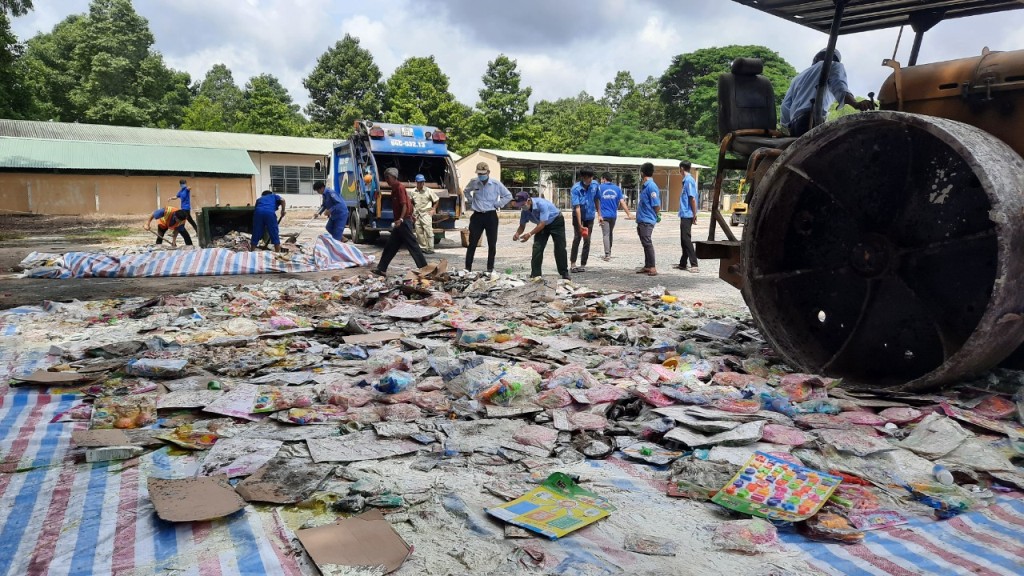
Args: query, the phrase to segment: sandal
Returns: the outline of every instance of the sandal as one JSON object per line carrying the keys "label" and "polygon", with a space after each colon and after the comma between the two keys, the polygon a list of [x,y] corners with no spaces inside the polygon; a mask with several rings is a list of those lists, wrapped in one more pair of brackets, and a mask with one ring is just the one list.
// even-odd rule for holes
{"label": "sandal", "polygon": [[695,266],[691,267],[687,270],[691,273],[699,273],[699,268]]}
{"label": "sandal", "polygon": [[645,274],[649,273],[650,269],[648,268],[640,268],[635,271],[636,274]]}
{"label": "sandal", "polygon": [[576,267],[572,267],[570,270],[571,273],[583,273],[586,271],[584,266],[578,266]]}
{"label": "sandal", "polygon": [[645,273],[649,276],[656,276],[659,274],[658,273],[655,269],[651,269]]}
{"label": "sandal", "polygon": [[376,268],[372,269],[371,268],[371,273],[374,275],[381,277],[386,277],[387,273]]}
{"label": "sandal", "polygon": [[681,270],[686,271],[687,269],[688,268],[682,265],[677,264],[672,266],[673,269]]}

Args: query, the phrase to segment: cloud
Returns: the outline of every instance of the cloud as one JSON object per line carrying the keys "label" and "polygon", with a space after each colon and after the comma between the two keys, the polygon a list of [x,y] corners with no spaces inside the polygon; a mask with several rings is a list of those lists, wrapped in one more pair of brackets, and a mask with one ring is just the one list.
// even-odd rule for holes
{"label": "cloud", "polygon": [[[511,2],[464,0],[391,0],[384,2],[293,0],[247,0],[243,2],[211,2],[207,0],[149,0],[135,3],[136,10],[147,19],[168,64],[201,79],[213,64],[226,63],[241,86],[250,77],[266,72],[277,76],[301,105],[309,99],[301,82],[324,51],[348,33],[360,38],[362,46],[370,50],[386,77],[407,57],[433,55],[451,80],[451,89],[463,103],[475,104],[486,64],[501,52],[518,61],[524,84],[534,89],[533,100],[574,96],[583,89],[598,97],[618,70],[629,70],[637,80],[661,75],[675,55],[703,48],[733,44],[758,44],[771,47],[801,71],[827,40],[826,35],[732,2],[680,2],[676,0],[518,0]],[[926,35],[920,61],[925,62],[977,55],[985,45],[1002,50],[1024,46],[1024,12],[1020,11],[942,22]],[[877,90],[890,71],[880,66],[882,59],[891,57],[898,31],[894,29],[841,37],[840,44],[853,92],[862,95]],[[36,2],[35,11],[14,20],[13,29],[23,39],[50,29],[69,14],[87,12],[88,0],[67,0],[60,2]],[[913,35],[909,28],[904,34],[897,58],[906,63]]]}

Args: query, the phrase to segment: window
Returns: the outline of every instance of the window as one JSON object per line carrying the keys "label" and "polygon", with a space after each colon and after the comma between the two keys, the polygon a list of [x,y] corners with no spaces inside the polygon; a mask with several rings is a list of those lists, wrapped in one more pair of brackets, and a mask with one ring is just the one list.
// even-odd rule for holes
{"label": "window", "polygon": [[322,175],[321,179],[326,179],[326,169],[316,173],[312,166],[279,166],[270,165],[271,189],[274,193],[292,194],[307,193],[312,192],[312,183],[318,174]]}

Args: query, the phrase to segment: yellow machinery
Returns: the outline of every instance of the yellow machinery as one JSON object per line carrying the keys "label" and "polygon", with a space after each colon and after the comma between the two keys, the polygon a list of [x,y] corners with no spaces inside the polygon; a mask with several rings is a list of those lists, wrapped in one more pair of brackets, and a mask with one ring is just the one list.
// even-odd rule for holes
{"label": "yellow machinery", "polygon": [[[723,261],[720,276],[741,289],[764,338],[793,366],[877,388],[908,391],[925,389],[975,376],[1022,352],[1024,337],[1024,125],[1024,51],[1000,52],[985,50],[970,58],[917,66],[922,34],[943,19],[1024,8],[1024,3],[1009,0],[871,1],[735,0],[754,8],[830,34],[825,62],[829,64],[840,34],[907,25],[917,32],[908,67],[886,60],[893,70],[879,92],[880,111],[853,114],[817,127],[793,142],[766,143],[774,152],[758,166],[749,198],[750,212],[742,240],[735,240],[719,210],[719,195],[713,198],[714,223],[704,251],[714,250]],[[726,231],[727,241],[715,241],[715,222]]]}

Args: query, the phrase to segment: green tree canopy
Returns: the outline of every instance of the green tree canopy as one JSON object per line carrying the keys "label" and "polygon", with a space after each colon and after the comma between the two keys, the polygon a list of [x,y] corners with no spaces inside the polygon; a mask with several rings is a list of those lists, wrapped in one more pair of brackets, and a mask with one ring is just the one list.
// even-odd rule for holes
{"label": "green tree canopy", "polygon": [[[229,127],[234,121],[239,110],[243,96],[242,90],[237,85],[229,68],[223,62],[214,65],[206,74],[199,86],[197,92],[197,97],[205,97],[208,101],[198,104],[209,110],[211,104],[222,112],[221,122],[225,128]],[[194,100],[192,106],[196,105]],[[186,111],[186,116],[190,115]]]}
{"label": "green tree canopy", "polygon": [[580,148],[588,139],[591,133],[606,126],[611,115],[611,109],[606,105],[599,102],[584,91],[572,98],[564,98],[554,101],[541,100],[535,104],[532,119],[532,127],[536,132],[535,150],[556,153],[570,153]]}
{"label": "green tree canopy", "polygon": [[138,126],[157,126],[166,127],[179,125],[191,97],[189,74],[168,69],[160,54],[152,49],[154,39],[146,19],[137,14],[129,0],[92,0],[88,15],[72,15],[56,26],[52,32],[40,34],[29,41],[25,57],[29,72],[29,82],[38,101],[38,118]]}
{"label": "green tree canopy", "polygon": [[499,141],[508,137],[516,126],[522,122],[529,110],[529,98],[533,91],[530,87],[521,88],[521,75],[517,68],[517,62],[502,54],[488,63],[488,67],[482,79],[484,86],[479,92],[479,100],[477,107],[482,116],[485,134]]}
{"label": "green tree canopy", "polygon": [[294,103],[289,93],[275,76],[268,74],[264,74],[251,78],[244,90],[237,121],[233,131],[258,134],[291,135],[299,135],[304,133],[306,120],[299,111],[299,106]]}
{"label": "green tree canopy", "polygon": [[441,70],[433,57],[412,57],[404,61],[385,83],[383,121],[398,123],[432,125],[448,132],[450,137],[449,146],[458,146],[459,136],[465,132],[466,124],[472,112],[469,107],[457,101],[455,97],[449,90],[449,78]]}
{"label": "green tree canopy", "polygon": [[764,75],[772,82],[776,95],[776,105],[780,106],[790,81],[796,74],[796,70],[776,52],[763,46],[732,46],[708,48],[676,56],[660,80],[661,101],[665,104],[668,120],[677,127],[688,130],[712,142],[718,142],[717,125],[717,86],[719,75],[729,71],[731,62],[739,57],[756,57],[764,60]]}
{"label": "green tree canopy", "polygon": [[575,152],[589,154],[654,158],[671,158],[685,160],[704,165],[711,166],[716,165],[718,149],[716,145],[699,136],[694,136],[681,130],[662,128],[651,131],[637,128],[644,121],[632,113],[626,113],[617,117],[609,126],[593,132],[586,141]]}
{"label": "green tree canopy", "polygon": [[346,34],[344,38],[331,47],[318,58],[316,66],[303,82],[309,93],[310,100],[305,110],[312,122],[319,124],[322,131],[335,136],[340,136],[350,131],[356,119],[379,119],[382,108],[382,75],[370,52],[359,45],[359,39]]}
{"label": "green tree canopy", "polygon": [[24,15],[32,6],[29,0],[15,1],[3,0],[0,4],[0,118],[23,118],[30,115],[33,104],[32,94],[27,82],[27,65],[23,58],[24,48],[12,31],[8,12],[14,16]]}
{"label": "green tree canopy", "polygon": [[181,128],[188,130],[211,131],[228,131],[233,127],[233,123],[226,122],[226,114],[223,106],[204,95],[199,95],[193,99],[189,106],[185,109],[183,122]]}

